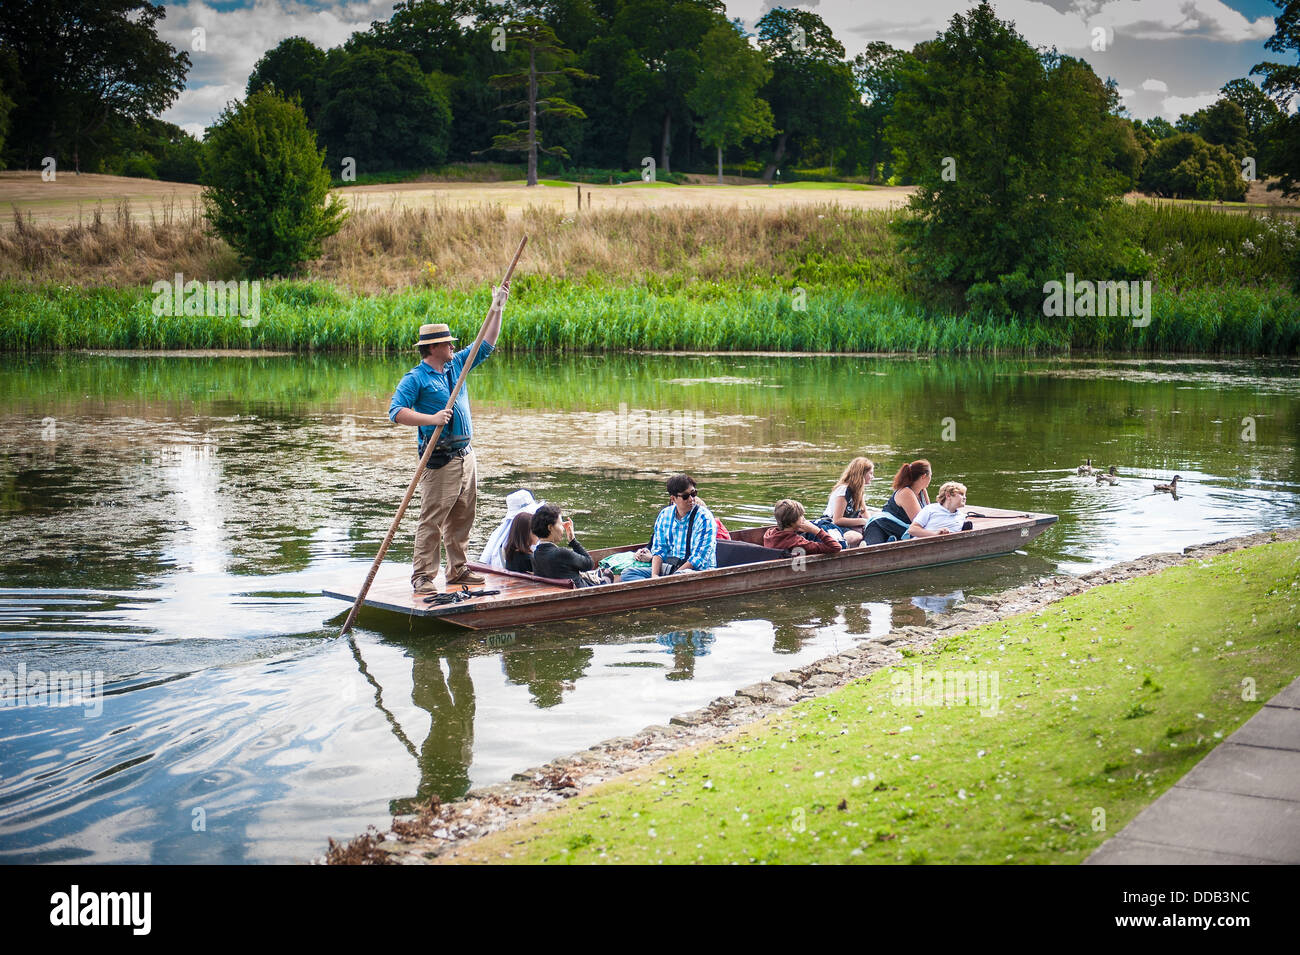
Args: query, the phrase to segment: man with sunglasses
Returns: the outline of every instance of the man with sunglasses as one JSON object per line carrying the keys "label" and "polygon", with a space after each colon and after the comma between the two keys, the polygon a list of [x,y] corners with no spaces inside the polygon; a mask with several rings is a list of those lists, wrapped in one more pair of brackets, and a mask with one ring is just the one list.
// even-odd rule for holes
{"label": "man with sunglasses", "polygon": [[656,519],[650,550],[651,569],[629,568],[619,579],[625,581],[665,576],[670,574],[712,569],[716,567],[716,528],[713,515],[698,498],[695,483],[688,474],[675,474],[666,481],[666,488],[671,503],[660,511]]}

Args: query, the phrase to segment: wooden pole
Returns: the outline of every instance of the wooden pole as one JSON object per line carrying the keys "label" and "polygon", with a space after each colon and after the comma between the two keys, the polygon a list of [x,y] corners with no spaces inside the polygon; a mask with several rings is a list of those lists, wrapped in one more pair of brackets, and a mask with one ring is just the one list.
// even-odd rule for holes
{"label": "wooden pole", "polygon": [[[427,443],[418,466],[371,567],[363,586],[343,625],[340,635],[348,634],[369,590],[418,485],[432,451],[441,433],[443,425],[438,425]],[[450,394],[446,409],[452,409],[464,383],[486,333],[488,318],[486,316],[473,343],[456,384]],[[505,285],[510,280],[527,242],[527,235],[521,241],[501,283]],[[489,308],[488,317],[496,306],[496,295]]]}

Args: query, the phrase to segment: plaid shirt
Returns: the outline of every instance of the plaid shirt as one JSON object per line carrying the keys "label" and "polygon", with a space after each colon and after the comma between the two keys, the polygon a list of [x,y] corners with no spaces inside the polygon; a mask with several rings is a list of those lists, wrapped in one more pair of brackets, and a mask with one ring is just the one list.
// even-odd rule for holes
{"label": "plaid shirt", "polygon": [[[681,558],[686,555],[687,533],[691,512],[684,517],[677,517],[675,504],[670,504],[658,513],[652,540],[651,553],[662,558],[670,557]],[[697,502],[693,508],[697,512],[692,533],[689,563],[698,571],[716,568],[716,528],[713,516],[706,506]]]}

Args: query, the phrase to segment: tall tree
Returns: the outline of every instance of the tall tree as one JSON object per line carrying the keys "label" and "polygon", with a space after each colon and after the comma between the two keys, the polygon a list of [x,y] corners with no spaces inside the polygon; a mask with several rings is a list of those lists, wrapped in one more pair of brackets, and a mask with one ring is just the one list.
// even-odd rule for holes
{"label": "tall tree", "polygon": [[696,124],[702,143],[716,147],[718,182],[722,184],[723,152],[725,148],[753,138],[771,136],[773,131],[771,111],[767,103],[756,95],[772,73],[761,53],[751,48],[744,37],[733,26],[717,26],[704,37],[699,54],[710,67],[701,74],[695,87],[687,97],[688,104],[697,115]]}
{"label": "tall tree", "polygon": [[764,179],[770,180],[790,149],[796,157],[803,139],[826,136],[845,121],[856,96],[852,71],[843,61],[846,52],[823,20],[813,12],[776,7],[757,22],[759,44],[773,65],[773,76],[762,92],[773,111],[777,134],[771,159],[763,173]]}
{"label": "tall tree", "polygon": [[[1285,196],[1300,195],[1300,114],[1290,113],[1273,125],[1271,166],[1280,174],[1280,182],[1269,185],[1270,189],[1279,188]],[[1259,74],[1264,77],[1262,90],[1281,106],[1289,105],[1295,95],[1300,95],[1300,56],[1295,64],[1285,64],[1268,61],[1257,64],[1251,69],[1251,75]],[[1265,44],[1267,49],[1282,53],[1295,50],[1300,55],[1300,0],[1273,0],[1282,12],[1275,18],[1275,33]],[[1298,257],[1298,272],[1300,272],[1300,257]]]}
{"label": "tall tree", "polygon": [[1253,141],[1283,114],[1277,105],[1251,80],[1244,78],[1230,80],[1221,90],[1223,98],[1236,104],[1243,110],[1249,136]]}
{"label": "tall tree", "polygon": [[[883,163],[888,167],[887,147],[884,140],[885,123],[893,108],[894,98],[901,86],[901,73],[911,54],[880,41],[871,41],[863,52],[853,58],[852,67],[855,86],[862,103],[861,117],[868,144],[867,166],[869,179],[877,179],[877,167]],[[887,178],[887,173],[882,170],[881,178]]]}
{"label": "tall tree", "polygon": [[920,277],[936,290],[945,287],[962,293],[969,306],[995,312],[1028,311],[1041,306],[1044,279],[1063,277],[1067,267],[1080,274],[1104,274],[1108,264],[1086,259],[1099,242],[1102,213],[1123,188],[1125,178],[1105,165],[1114,145],[1107,141],[1111,126],[1125,121],[1113,115],[1113,95],[1085,62],[1053,53],[1041,55],[1008,23],[998,20],[991,6],[984,2],[964,15],[955,15],[944,34],[915,48],[915,65],[905,68],[886,133],[902,169],[914,177],[918,189],[910,201],[911,215],[898,224],[903,247]]}
{"label": "tall tree", "polygon": [[686,99],[705,65],[700,59],[699,48],[704,36],[714,27],[728,24],[722,0],[627,0],[614,18],[613,31],[627,38],[638,59],[635,68],[619,79],[624,92],[641,102],[649,120],[655,124],[660,145],[658,167],[663,172],[671,172],[672,137],[674,126],[687,120],[689,115]]}
{"label": "tall tree", "polygon": [[494,136],[492,148],[504,151],[526,152],[528,159],[527,186],[537,185],[537,152],[567,157],[568,153],[562,146],[544,146],[538,117],[571,118],[586,118],[580,107],[557,95],[540,96],[562,77],[581,80],[597,78],[578,68],[561,65],[574,57],[574,53],[562,46],[551,27],[533,15],[511,25],[507,35],[508,42],[515,44],[523,59],[523,66],[516,72],[491,76],[491,82],[497,89],[524,89],[526,99],[505,106],[512,108],[525,107],[526,118],[516,121],[502,120],[510,131]]}
{"label": "tall tree", "polygon": [[246,96],[268,87],[273,87],[287,98],[298,97],[312,127],[317,127],[322,104],[320,100],[326,64],[326,53],[306,38],[294,36],[283,40],[259,59],[250,75],[246,87]]}
{"label": "tall tree", "polygon": [[99,150],[98,136],[117,122],[137,122],[161,112],[181,93],[190,64],[189,56],[157,37],[157,23],[166,16],[163,6],[137,0],[6,0],[0,22],[0,50],[13,54],[23,78],[22,86],[14,91],[10,150],[26,168],[40,163],[43,156],[71,156],[73,167],[80,171],[82,156]]}

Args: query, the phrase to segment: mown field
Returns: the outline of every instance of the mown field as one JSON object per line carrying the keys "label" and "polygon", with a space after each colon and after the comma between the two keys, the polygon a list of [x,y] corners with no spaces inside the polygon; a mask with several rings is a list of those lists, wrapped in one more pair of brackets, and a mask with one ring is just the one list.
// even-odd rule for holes
{"label": "mown field", "polygon": [[[505,347],[563,349],[662,349],[1056,353],[1076,349],[1152,352],[1300,355],[1300,299],[1291,290],[1293,263],[1300,245],[1294,220],[1263,214],[1230,214],[1195,206],[1128,202],[1115,208],[1107,225],[1110,235],[1141,250],[1155,292],[1150,324],[1140,328],[1123,318],[1019,318],[969,313],[958,298],[916,288],[896,248],[891,222],[904,211],[848,205],[841,199],[880,195],[880,190],[829,189],[816,182],[775,188],[719,187],[713,192],[773,196],[754,206],[697,202],[632,208],[555,209],[542,202],[513,211],[496,202],[359,207],[299,279],[263,281],[257,324],[242,323],[238,315],[155,315],[153,282],[234,280],[241,273],[233,251],[207,232],[198,208],[169,207],[142,223],[126,206],[65,226],[19,216],[0,232],[0,349],[19,351],[70,347],[403,350],[420,322],[448,320],[465,339],[473,334],[511,251],[525,232],[531,240],[518,274],[502,340]],[[641,188],[628,183],[624,195],[696,194],[697,186]]]}

